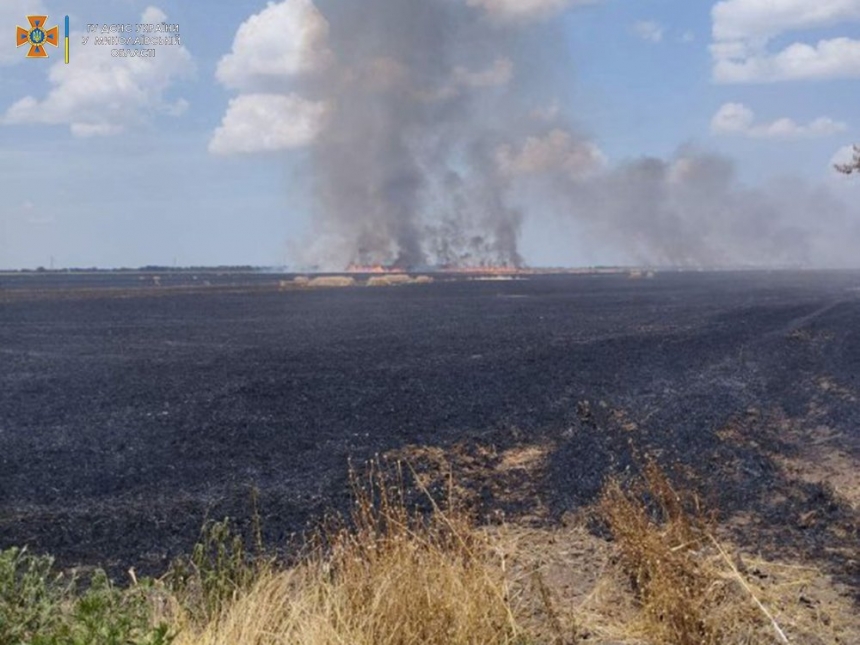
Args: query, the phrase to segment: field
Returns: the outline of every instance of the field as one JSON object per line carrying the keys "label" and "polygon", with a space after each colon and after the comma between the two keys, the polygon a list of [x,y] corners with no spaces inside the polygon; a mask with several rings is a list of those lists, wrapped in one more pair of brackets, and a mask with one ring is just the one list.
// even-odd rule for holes
{"label": "field", "polygon": [[3,275],[0,286],[0,549],[19,544],[56,555],[61,566],[102,565],[113,571],[163,572],[172,557],[190,551],[206,518],[249,520],[251,491],[257,489],[265,541],[279,547],[328,509],[348,505],[347,466],[380,455],[405,457],[428,473],[452,463],[482,517],[514,520],[530,526],[551,526],[595,501],[608,474],[635,472],[650,454],[718,511],[721,525],[733,541],[762,556],[812,563],[858,594],[858,508],[860,497],[860,273],[661,273],[652,279],[613,275],[534,275],[521,280],[477,280],[445,276],[430,284],[318,289],[284,287],[286,277],[258,274],[200,277]]}

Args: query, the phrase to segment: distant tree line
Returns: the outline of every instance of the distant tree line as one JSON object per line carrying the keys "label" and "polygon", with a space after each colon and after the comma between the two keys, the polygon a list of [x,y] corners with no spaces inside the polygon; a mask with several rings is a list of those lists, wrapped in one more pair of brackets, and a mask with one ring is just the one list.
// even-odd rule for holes
{"label": "distant tree line", "polygon": [[80,267],[72,267],[57,269],[51,269],[40,266],[35,269],[10,269],[9,272],[30,273],[104,273],[127,272],[162,273],[213,272],[228,272],[232,273],[257,271],[261,268],[248,265],[233,266],[229,265],[180,267],[152,265],[148,265],[137,268],[124,267],[116,268]]}

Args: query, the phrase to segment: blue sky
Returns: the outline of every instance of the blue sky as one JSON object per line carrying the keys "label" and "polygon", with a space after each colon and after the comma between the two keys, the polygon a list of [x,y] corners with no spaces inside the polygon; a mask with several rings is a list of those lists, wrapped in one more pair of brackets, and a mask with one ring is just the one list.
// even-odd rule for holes
{"label": "blue sky", "polygon": [[[291,93],[276,101],[277,108],[297,111],[273,139],[248,132],[261,123],[241,119],[251,113],[229,102],[259,95],[242,77],[258,64],[236,35],[242,24],[268,8],[266,2],[247,0],[220,3],[120,0],[4,0],[0,13],[0,33],[8,36],[0,53],[0,268],[55,266],[138,266],[148,264],[284,264],[313,241],[308,159],[316,126],[308,105]],[[847,199],[857,199],[856,181],[834,177],[831,161],[860,137],[860,0],[820,0],[820,13],[810,16],[804,0],[689,2],[681,0],[594,0],[443,0],[466,3],[496,21],[555,21],[570,57],[570,72],[559,81],[558,96],[608,168],[645,155],[669,160],[684,146],[721,153],[734,160],[740,180],[747,186],[765,185],[782,176],[824,186]],[[524,219],[521,251],[532,265],[631,261],[624,251],[603,240],[596,255],[589,240],[559,241],[563,227],[536,209]],[[111,60],[110,49],[80,44],[86,24],[160,22],[179,23],[183,46],[158,49],[155,61]],[[17,24],[24,25],[27,15],[44,12],[52,26],[71,14],[73,37],[70,65],[63,69],[62,50],[50,51],[50,60],[29,60],[11,41]],[[304,27],[284,24],[279,33],[305,38]],[[772,16],[760,15],[763,4],[771,4]],[[233,51],[233,70],[222,62]]]}

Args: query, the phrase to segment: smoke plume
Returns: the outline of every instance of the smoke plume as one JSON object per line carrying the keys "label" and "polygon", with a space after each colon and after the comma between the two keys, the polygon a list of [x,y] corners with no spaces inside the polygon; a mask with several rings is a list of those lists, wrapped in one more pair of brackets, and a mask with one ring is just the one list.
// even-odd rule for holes
{"label": "smoke plume", "polygon": [[573,220],[593,240],[622,251],[631,263],[680,267],[751,266],[848,266],[855,262],[853,249],[860,240],[856,216],[824,186],[813,187],[798,180],[785,180],[757,189],[744,187],[737,179],[734,162],[725,157],[683,147],[672,159],[642,158],[621,163],[617,167],[584,174],[578,169],[592,152],[588,142],[573,146],[554,160],[547,159],[546,151],[556,132],[542,142],[545,156],[536,153],[540,146],[528,140],[517,156],[503,148],[503,163],[516,174],[519,187],[528,195],[541,195],[550,200],[559,216]]}
{"label": "smoke plume", "polygon": [[[511,180],[494,164],[494,150],[501,133],[519,131],[515,73],[523,65],[529,33],[521,24],[522,11],[512,13],[518,26],[504,24],[505,11],[518,3],[468,3],[457,0],[433,0],[406,3],[399,0],[368,0],[350,3],[319,1],[318,8],[329,24],[327,44],[334,62],[325,69],[302,80],[302,91],[332,105],[324,130],[311,149],[318,230],[326,264],[388,264],[410,266],[429,264],[519,265],[522,261],[516,247],[523,214],[509,203]],[[541,14],[551,8],[538,3]]]}
{"label": "smoke plume", "polygon": [[[247,21],[237,34],[232,53],[223,59],[218,71],[223,84],[246,93],[234,101],[211,146],[215,153],[237,147],[267,149],[307,144],[314,198],[314,242],[305,249],[304,262],[341,270],[346,265],[522,265],[518,242],[524,219],[539,210],[576,223],[577,234],[622,251],[631,262],[693,266],[727,264],[808,264],[820,261],[823,239],[847,220],[848,212],[822,189],[805,188],[795,183],[775,189],[747,189],[737,180],[731,160],[683,148],[671,159],[635,159],[610,166],[598,147],[574,127],[575,108],[558,101],[576,68],[566,55],[565,36],[551,16],[585,0],[283,0]],[[267,139],[254,142],[240,126],[252,118],[272,122]],[[289,23],[289,46],[270,24],[278,18]],[[274,105],[294,105],[296,113],[286,121],[273,114]],[[810,213],[816,213],[816,226],[810,225]]]}

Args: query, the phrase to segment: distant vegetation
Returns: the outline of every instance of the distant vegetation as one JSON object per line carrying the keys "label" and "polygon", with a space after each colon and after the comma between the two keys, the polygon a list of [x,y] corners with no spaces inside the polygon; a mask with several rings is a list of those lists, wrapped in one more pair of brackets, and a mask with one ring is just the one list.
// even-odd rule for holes
{"label": "distant vegetation", "polygon": [[116,272],[121,273],[160,273],[209,272],[240,273],[261,271],[260,267],[256,267],[248,265],[232,266],[228,265],[216,266],[196,266],[184,267],[153,265],[148,265],[143,267],[133,268],[128,267],[112,268],[86,267],[68,267],[56,269],[50,269],[40,266],[35,269],[13,269],[8,272],[29,273],[94,273],[105,272],[112,273]]}

